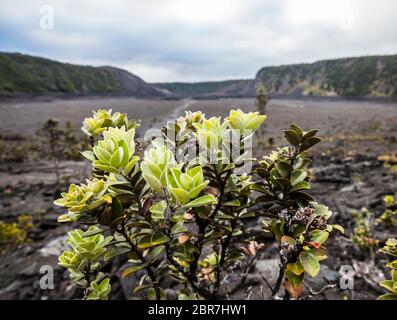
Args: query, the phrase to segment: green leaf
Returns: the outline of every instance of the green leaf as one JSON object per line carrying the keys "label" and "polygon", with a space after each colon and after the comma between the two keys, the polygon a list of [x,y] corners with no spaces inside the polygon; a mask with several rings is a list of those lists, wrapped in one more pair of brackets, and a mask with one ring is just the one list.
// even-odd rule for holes
{"label": "green leaf", "polygon": [[258,197],[255,199],[255,203],[268,202],[274,201],[276,199],[274,195],[268,194],[267,195],[263,195]]}
{"label": "green leaf", "polygon": [[289,191],[292,192],[300,190],[305,190],[310,189],[310,185],[309,183],[305,181],[302,181],[298,183]]}
{"label": "green leaf", "polygon": [[144,249],[161,244],[165,243],[169,241],[169,238],[161,232],[157,231],[150,235],[146,235],[141,238],[138,244],[138,247],[142,249]]}
{"label": "green leaf", "polygon": [[321,141],[321,139],[316,137],[310,137],[302,143],[299,149],[299,151],[300,153],[310,148]]}
{"label": "green leaf", "polygon": [[293,237],[285,236],[285,235],[281,237],[280,241],[283,245],[284,243],[286,244],[295,245],[296,243],[295,239],[291,238]]}
{"label": "green leaf", "polygon": [[147,255],[147,259],[152,260],[154,260],[165,248],[165,246],[164,245],[161,245],[157,246],[150,250],[152,251]]}
{"label": "green leaf", "polygon": [[303,136],[303,130],[298,126],[294,124],[291,124],[290,127],[290,129],[294,131],[295,133],[299,135],[300,138],[304,137]]}
{"label": "green leaf", "polygon": [[303,273],[299,275],[294,274],[293,272],[287,269],[288,270],[285,270],[284,274],[286,277],[290,282],[295,289],[299,287],[301,284],[303,280]]}
{"label": "green leaf", "polygon": [[283,188],[283,187],[287,188],[290,187],[290,180],[286,178],[277,178],[275,179],[279,185]]}
{"label": "green leaf", "polygon": [[296,146],[300,143],[300,138],[299,134],[298,134],[293,130],[284,130],[284,136],[285,138],[291,145]]}
{"label": "green leaf", "polygon": [[124,151],[122,147],[118,147],[113,154],[110,160],[110,162],[113,167],[117,167],[121,165],[123,158],[124,160]]}
{"label": "green leaf", "polygon": [[118,169],[111,166],[105,165],[102,164],[97,161],[94,161],[93,164],[94,167],[100,170],[111,173],[119,173],[119,171]]}
{"label": "green leaf", "polygon": [[278,190],[283,190],[283,185],[279,182],[276,180],[278,179],[273,176],[272,177],[271,175],[269,179],[274,188]]}
{"label": "green leaf", "polygon": [[299,191],[297,192],[291,193],[290,198],[297,199],[301,201],[311,202],[316,200],[312,197],[312,196],[304,192]]}
{"label": "green leaf", "polygon": [[181,203],[185,203],[185,202],[189,201],[190,198],[188,194],[184,189],[180,188],[170,188],[170,191],[174,196],[177,201]]}
{"label": "green leaf", "polygon": [[335,229],[343,234],[345,233],[344,228],[340,225],[334,224],[330,226],[334,227],[332,228]]}
{"label": "green leaf", "polygon": [[395,282],[392,280],[384,280],[379,283],[379,285],[383,287],[392,293],[396,293],[397,295],[397,291],[396,288],[395,290],[393,286]]}
{"label": "green leaf", "polygon": [[111,154],[106,150],[100,147],[96,146],[93,149],[93,151],[97,159],[101,162],[106,164],[107,163],[108,163],[111,157]]}
{"label": "green leaf", "polygon": [[278,221],[275,219],[273,219],[272,222],[271,227],[272,225],[272,230],[275,236],[277,241],[280,242],[281,242],[281,239],[284,234],[284,226],[285,222],[284,220]]}
{"label": "green leaf", "polygon": [[329,232],[325,230],[321,230],[317,229],[310,232],[310,235],[312,239],[312,241],[318,242],[318,243],[322,244],[327,240],[329,236]]}
{"label": "green leaf", "polygon": [[276,168],[279,173],[282,177],[288,177],[289,173],[293,171],[293,167],[288,163],[283,161],[277,161],[275,165]]}
{"label": "green leaf", "polygon": [[180,182],[185,190],[190,190],[195,186],[195,182],[193,178],[188,175],[184,173],[183,172],[180,176]]}
{"label": "green leaf", "polygon": [[229,262],[238,261],[240,259],[245,257],[245,256],[242,252],[238,251],[233,251],[229,252],[229,253],[225,259],[225,260]]}
{"label": "green leaf", "polygon": [[380,296],[376,299],[379,300],[397,300],[397,294],[385,294]]}
{"label": "green leaf", "polygon": [[85,157],[87,159],[91,161],[95,161],[96,159],[94,152],[90,151],[85,151],[81,152],[81,155]]}
{"label": "green leaf", "polygon": [[122,278],[124,278],[140,270],[145,268],[148,264],[149,263],[145,263],[143,264],[137,265],[129,267],[126,268],[122,273]]}
{"label": "green leaf", "polygon": [[394,287],[396,287],[397,283],[397,270],[391,270],[391,273],[392,279],[395,283],[394,282]]}
{"label": "green leaf", "polygon": [[184,205],[183,207],[193,207],[191,208],[198,207],[202,207],[209,204],[213,204],[217,203],[217,202],[216,198],[212,195],[205,195],[203,196],[198,198]]}
{"label": "green leaf", "polygon": [[322,248],[310,248],[310,253],[318,260],[316,261],[321,261],[327,259],[326,250],[325,250]]}
{"label": "green leaf", "polygon": [[139,159],[139,156],[133,156],[126,166],[125,166],[124,170],[125,174],[127,174],[128,175]]}
{"label": "green leaf", "polygon": [[234,216],[233,215],[229,215],[222,212],[218,212],[217,217],[218,219],[223,220],[229,220],[234,219]]}
{"label": "green leaf", "polygon": [[242,219],[255,217],[256,216],[255,212],[251,211],[250,211],[243,213],[243,212],[239,214],[239,218]]}
{"label": "green leaf", "polygon": [[157,222],[157,221],[165,219],[164,213],[167,207],[167,204],[165,200],[162,200],[155,204],[150,207],[149,210],[151,213],[151,217],[153,220],[153,221]]}
{"label": "green leaf", "polygon": [[303,170],[296,170],[292,172],[291,175],[290,181],[292,186],[294,186],[301,182],[306,178],[307,174],[307,172]]}
{"label": "green leaf", "polygon": [[186,227],[183,226],[184,222],[184,220],[182,220],[173,225],[173,227],[171,229],[171,233],[174,234],[182,233],[187,232],[187,231]]}
{"label": "green leaf", "polygon": [[91,230],[87,230],[85,233],[84,231],[83,238],[92,236],[100,234],[105,230],[99,229],[93,229]]}
{"label": "green leaf", "polygon": [[240,201],[237,199],[236,199],[223,203],[224,206],[236,206],[236,207],[240,206]]}
{"label": "green leaf", "polygon": [[232,232],[232,236],[235,237],[244,233],[243,232],[241,229],[236,229],[238,230],[235,230]]}
{"label": "green leaf", "polygon": [[150,285],[140,285],[134,288],[133,292],[136,293],[144,289],[147,289],[152,287],[152,284],[148,284]]}
{"label": "green leaf", "polygon": [[105,278],[100,284],[100,287],[101,291],[105,291],[108,287],[110,282],[110,279],[109,278]]}
{"label": "green leaf", "polygon": [[188,262],[193,261],[193,257],[192,253],[189,249],[189,246],[185,245],[188,243],[185,243],[185,244],[176,249],[173,256],[186,262]]}
{"label": "green leaf", "polygon": [[73,222],[77,221],[80,215],[78,214],[65,214],[58,217],[57,221],[61,223],[69,222]]}
{"label": "green leaf", "polygon": [[296,263],[288,263],[286,267],[287,267],[287,269],[293,273],[298,276],[302,274],[304,271],[304,269],[302,265],[298,260]]}
{"label": "green leaf", "polygon": [[298,238],[304,231],[305,233],[306,227],[305,225],[304,225],[298,225],[298,227],[297,225],[293,231],[293,237]]}
{"label": "green leaf", "polygon": [[319,216],[323,216],[328,220],[332,215],[332,211],[330,211],[328,207],[324,205],[318,205],[315,209],[316,215]]}
{"label": "green leaf", "polygon": [[129,248],[114,248],[107,251],[104,256],[104,260],[107,261],[117,256],[131,251],[131,249]]}
{"label": "green leaf", "polygon": [[124,210],[121,202],[118,198],[114,198],[112,204],[112,221],[114,221],[121,216]]}
{"label": "green leaf", "polygon": [[122,149],[122,158],[120,160],[120,166],[124,167],[127,166],[127,165],[129,161],[129,152],[127,144],[124,140],[121,140],[119,143],[119,144]]}
{"label": "green leaf", "polygon": [[320,269],[320,265],[318,261],[315,257],[315,256],[308,252],[301,252],[300,256],[299,254],[299,259],[303,267],[308,274],[312,277],[314,277],[319,273]]}
{"label": "green leaf", "polygon": [[302,140],[301,138],[302,143],[307,140],[307,139],[312,137],[315,136],[318,131],[317,129],[312,129],[314,130],[311,130],[307,132],[303,135]]}
{"label": "green leaf", "polygon": [[[154,288],[152,287],[150,287],[147,291],[146,295],[148,300],[156,300],[156,292]],[[160,294],[160,300],[166,300],[167,298],[167,296],[165,292],[162,288],[159,288]]]}
{"label": "green leaf", "polygon": [[129,182],[119,181],[115,182],[113,182],[111,183],[111,187],[117,189],[128,191],[132,191],[133,189],[133,188]]}
{"label": "green leaf", "polygon": [[269,192],[270,191],[266,189],[263,185],[256,183],[255,183],[250,186],[250,188],[251,190],[256,191],[262,193],[268,194]]}
{"label": "green leaf", "polygon": [[207,211],[205,207],[199,207],[195,209],[196,212],[199,217],[204,220],[209,220],[209,216],[208,218],[209,213],[208,210]]}

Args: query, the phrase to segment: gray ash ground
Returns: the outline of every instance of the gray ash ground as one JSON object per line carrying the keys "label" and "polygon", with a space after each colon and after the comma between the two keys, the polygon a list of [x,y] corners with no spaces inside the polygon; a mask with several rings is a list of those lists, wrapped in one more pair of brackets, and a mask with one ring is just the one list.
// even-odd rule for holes
{"label": "gray ash ground", "polygon": [[[315,127],[320,128],[320,134],[325,140],[314,150],[314,178],[311,192],[318,201],[328,205],[334,213],[333,222],[343,225],[347,235],[334,235],[328,241],[329,253],[321,272],[316,278],[307,280],[315,292],[328,284],[339,283],[341,265],[352,265],[356,269],[354,290],[342,290],[337,287],[311,297],[315,299],[374,299],[384,292],[376,283],[388,274],[384,266],[388,258],[378,254],[372,266],[368,255],[354,246],[348,236],[354,227],[350,212],[367,206],[377,217],[384,211],[383,196],[397,193],[397,173],[385,168],[378,155],[397,153],[397,104],[371,104],[367,102],[354,102],[338,103],[325,102],[273,101],[269,108],[265,139],[258,141],[257,153],[267,154],[270,150],[267,138],[272,137],[276,146],[282,144],[282,130],[292,121],[308,129]],[[34,215],[35,226],[29,234],[30,242],[21,245],[10,252],[0,256],[0,299],[78,299],[81,292],[73,286],[65,269],[56,265],[58,256],[65,247],[66,232],[73,226],[57,224],[56,219],[63,210],[52,205],[52,201],[72,182],[81,181],[89,172],[89,163],[82,161],[61,161],[57,168],[51,161],[42,160],[18,163],[0,162],[0,220],[10,221],[20,214],[28,213]],[[265,237],[257,220],[247,222],[247,233],[266,244],[254,268],[248,273],[244,287],[240,285],[242,275],[238,271],[230,272],[225,282],[230,289],[230,298],[266,299],[270,297],[270,292],[260,275],[265,275],[269,283],[274,283],[278,273],[277,249],[271,240]],[[112,275],[112,299],[136,299],[132,292],[137,278],[121,279],[120,274],[125,265],[120,260],[120,267],[108,264],[105,269]],[[185,107],[192,110],[204,108],[207,115],[226,114],[231,105],[246,106],[248,110],[253,110],[253,101],[246,99],[224,100],[195,102]],[[41,276],[40,269],[44,265],[54,266],[54,290],[42,290],[39,285]],[[382,241],[397,234],[397,227],[387,227],[379,226],[376,230],[376,237]],[[178,102],[167,102],[168,112],[161,111],[154,125],[158,125],[178,107]],[[176,298],[173,282],[163,283],[170,298]],[[43,123],[54,109],[54,105],[40,110]],[[55,171],[58,167],[61,173],[61,183],[57,186]],[[2,133],[18,130],[14,127],[0,127]],[[144,116],[140,112],[142,123],[153,120],[148,115]],[[77,109],[74,119],[81,117]],[[138,114],[131,108],[130,115]],[[62,117],[62,111],[56,111],[58,115]],[[2,105],[1,114],[6,107]],[[13,114],[9,109],[6,114]],[[28,121],[26,114],[23,121]]]}

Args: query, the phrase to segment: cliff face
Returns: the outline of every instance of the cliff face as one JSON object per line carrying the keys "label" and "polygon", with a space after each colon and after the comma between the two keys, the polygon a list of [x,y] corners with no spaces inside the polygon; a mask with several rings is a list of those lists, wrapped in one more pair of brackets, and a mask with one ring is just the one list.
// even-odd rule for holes
{"label": "cliff face", "polygon": [[119,86],[121,87],[119,92],[121,95],[132,96],[139,98],[146,98],[155,97],[164,98],[167,96],[157,88],[147,83],[143,80],[137,76],[127,71],[121,69],[110,67],[102,67],[100,68],[105,69],[113,73],[117,80]]}
{"label": "cliff face", "polygon": [[370,56],[354,58],[347,58],[321,61],[310,64],[301,64],[270,67],[263,67],[257,74],[255,79],[256,83],[265,86],[269,93],[275,96],[290,96],[294,97],[303,96],[368,96],[397,97],[397,55],[390,56]]}
{"label": "cliff face", "polygon": [[97,67],[74,65],[55,61],[47,59],[14,53],[0,53],[0,95],[18,95],[22,94],[39,95],[92,95],[101,94],[130,96],[142,98],[159,97],[165,97],[162,92],[144,81],[138,77],[124,70],[111,67]]}

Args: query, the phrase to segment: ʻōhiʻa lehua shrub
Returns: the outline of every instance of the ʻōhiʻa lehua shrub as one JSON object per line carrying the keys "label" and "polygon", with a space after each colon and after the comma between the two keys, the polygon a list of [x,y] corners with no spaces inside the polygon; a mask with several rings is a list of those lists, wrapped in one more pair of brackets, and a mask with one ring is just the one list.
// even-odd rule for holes
{"label": "\u02bb\u014dhi\u02bba lehua shrub", "polygon": [[[386,265],[390,270],[390,279],[384,280],[379,284],[389,292],[378,297],[378,300],[397,300],[397,258]],[[379,250],[379,252],[386,254],[392,257],[397,257],[397,238],[389,238],[386,242],[384,247]]]}
{"label": "\u02bb\u014dhi\u02bba lehua shrub", "polygon": [[262,246],[245,235],[245,219],[262,216],[265,230],[273,233],[280,249],[280,273],[272,291],[274,298],[283,284],[287,297],[296,298],[302,295],[304,278],[316,276],[321,268],[320,262],[326,258],[326,240],[334,229],[344,232],[340,226],[327,223],[332,214],[328,208],[315,202],[308,192],[310,185],[307,167],[310,148],[321,140],[316,137],[317,130],[305,132],[295,124],[283,133],[290,145],[275,151],[259,162],[251,156],[250,147],[253,135],[267,117],[256,113],[245,113],[240,110],[232,110],[226,119],[214,117],[207,119],[201,112],[189,113],[164,127],[142,156],[135,142],[135,122],[127,120],[127,115],[101,110],[84,121],[83,131],[91,138],[92,148],[82,153],[92,164],[92,178],[80,184],[72,184],[54,204],[67,208],[68,212],[58,218],[62,222],[78,222],[82,227],[69,233],[70,251],[65,251],[59,258],[60,264],[69,269],[74,283],[84,289],[84,299],[106,299],[111,289],[110,280],[102,269],[103,265],[112,259],[116,263],[128,260],[129,266],[123,270],[122,277],[139,276],[139,285],[133,289],[149,299],[167,299],[167,293],[161,285],[168,276],[179,282],[179,299],[223,299],[227,291],[223,280],[230,268],[253,256]]}

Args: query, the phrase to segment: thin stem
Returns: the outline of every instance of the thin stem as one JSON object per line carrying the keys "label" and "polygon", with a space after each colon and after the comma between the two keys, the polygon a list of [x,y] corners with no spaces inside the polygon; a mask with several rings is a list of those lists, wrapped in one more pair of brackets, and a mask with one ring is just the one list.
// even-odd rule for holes
{"label": "thin stem", "polygon": [[84,293],[83,300],[86,300],[88,297],[90,290],[90,275],[91,263],[89,260],[86,266],[86,271],[84,275],[84,278],[87,282],[87,284],[85,288],[84,289]]}
{"label": "thin stem", "polygon": [[198,225],[199,229],[198,231],[197,240],[195,243],[195,245],[198,250],[198,251],[193,253],[193,261],[190,266],[190,273],[191,277],[197,280],[197,276],[196,273],[198,266],[198,262],[201,255],[202,250],[204,242],[205,234],[205,230],[209,222],[209,221],[202,220],[202,219],[197,216],[196,217],[196,221]]}
{"label": "thin stem", "polygon": [[[196,272],[192,273],[190,269],[190,272],[185,271],[183,267],[182,267],[173,259],[172,254],[170,247],[166,246],[166,253],[167,261],[177,269],[188,281],[192,288],[202,296],[207,299],[211,299],[210,293],[206,290],[200,287],[197,283],[197,279]],[[170,211],[170,216],[166,217],[166,219],[169,223],[169,227],[165,230],[168,237],[169,236],[172,228],[172,223],[171,218],[175,212],[175,208],[172,204],[169,199],[169,194],[165,188],[163,190],[165,200]]]}
{"label": "thin stem", "polygon": [[273,293],[274,289],[270,284],[266,278],[261,271],[260,273],[259,273],[262,279],[268,287],[270,290],[273,295]]}
{"label": "thin stem", "polygon": [[[125,223],[120,230],[121,234],[125,237],[133,252],[136,254],[143,264],[148,263],[143,255],[131,240],[129,237],[125,228]],[[155,291],[156,296],[156,300],[159,300],[161,297],[160,289],[158,284],[157,281],[156,276],[152,269],[150,265],[149,265],[145,267],[145,268],[153,284]]]}
{"label": "thin stem", "polygon": [[[231,173],[231,170],[227,173],[224,179],[218,173],[215,166],[213,168],[216,176],[220,191],[217,204],[212,213],[209,215],[207,220],[202,219],[196,215],[196,221],[199,227],[198,234],[198,238],[195,244],[196,248],[197,246],[198,252],[193,253],[193,261],[190,266],[190,277],[197,282],[197,273],[198,263],[203,247],[205,236],[206,230],[212,219],[216,216],[218,212],[221,208],[225,190],[226,183]],[[225,255],[228,246],[231,240],[229,239],[224,249],[223,255]],[[213,294],[214,295],[218,289],[219,285],[220,284],[216,284]],[[222,265],[223,265],[225,257],[221,257],[222,261]]]}
{"label": "thin stem", "polygon": [[280,264],[280,268],[278,277],[274,288],[272,294],[272,299],[274,299],[280,289],[282,281],[284,277],[284,272],[286,267],[284,263]]}
{"label": "thin stem", "polygon": [[197,278],[191,276],[190,272],[185,271],[173,258],[171,255],[171,252],[167,246],[166,251],[166,253],[168,262],[174,266],[188,281],[192,288],[203,297],[208,300],[212,299],[213,298],[212,294],[197,284]]}
{"label": "thin stem", "polygon": [[316,291],[311,288],[307,286],[306,285],[307,289],[308,287],[309,293],[306,297],[306,299],[313,297],[313,296],[321,294],[326,291],[330,289],[336,288],[337,284],[328,284],[326,285],[320,289],[321,290]]}
{"label": "thin stem", "polygon": [[219,175],[215,167],[214,169],[218,183],[220,192],[218,199],[218,202],[214,210],[210,215],[209,218],[211,218],[215,217],[219,210],[221,209],[226,185],[227,181],[230,176],[232,172],[230,171],[228,171],[224,179],[222,179],[221,175]]}
{"label": "thin stem", "polygon": [[215,296],[219,289],[221,281],[221,277],[223,269],[225,262],[227,250],[231,241],[232,237],[233,230],[235,226],[236,221],[232,219],[231,224],[232,231],[231,229],[231,231],[227,236],[225,240],[221,242],[221,252],[219,262],[216,268],[216,281],[213,293]]}

